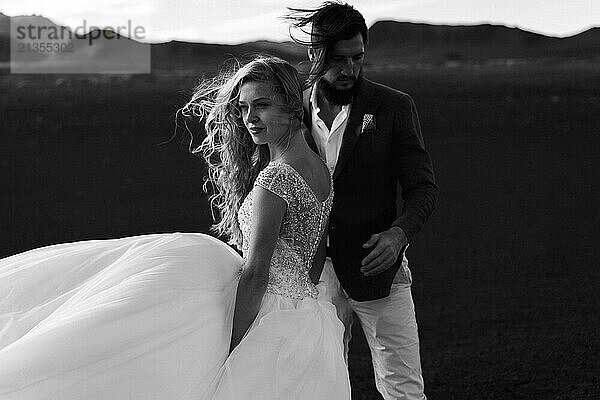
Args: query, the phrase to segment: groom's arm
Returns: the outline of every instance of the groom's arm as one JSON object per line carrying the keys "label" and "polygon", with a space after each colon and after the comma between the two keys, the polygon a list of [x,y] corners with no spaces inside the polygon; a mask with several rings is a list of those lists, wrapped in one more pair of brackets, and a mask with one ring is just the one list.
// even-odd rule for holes
{"label": "groom's arm", "polygon": [[384,112],[394,113],[393,136],[392,140],[394,163],[394,173],[402,187],[403,209],[399,216],[392,222],[390,229],[385,231],[372,234],[368,241],[362,245],[364,249],[373,249],[361,262],[361,272],[366,276],[372,276],[380,274],[395,264],[400,255],[406,250],[411,239],[422,227],[432,212],[438,197],[438,188],[435,181],[431,160],[424,146],[417,112],[413,101],[407,94],[397,93],[397,102],[389,101],[393,108]]}
{"label": "groom's arm", "polygon": [[392,226],[401,228],[409,241],[419,232],[433,211],[438,198],[439,189],[436,184],[431,159],[425,147],[421,131],[419,119],[416,107],[411,97],[406,94],[400,94],[394,110],[395,114],[393,132],[393,153],[395,169],[395,173],[402,188],[403,208],[399,216],[393,221]]}
{"label": "groom's arm", "polygon": [[326,260],[326,248],[328,232],[328,224],[327,224],[321,238],[314,257],[313,258],[313,263],[309,271],[309,276],[311,280],[314,284],[318,284],[320,279],[321,274]]}

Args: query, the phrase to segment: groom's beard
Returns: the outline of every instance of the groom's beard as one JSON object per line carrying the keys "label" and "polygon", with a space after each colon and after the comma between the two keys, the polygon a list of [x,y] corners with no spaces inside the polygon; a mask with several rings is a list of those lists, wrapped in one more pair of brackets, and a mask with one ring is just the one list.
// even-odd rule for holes
{"label": "groom's beard", "polygon": [[319,90],[324,96],[326,100],[330,103],[341,106],[346,105],[351,103],[358,89],[357,80],[354,80],[354,84],[351,88],[347,89],[338,89],[336,88],[324,79],[319,79],[317,86]]}

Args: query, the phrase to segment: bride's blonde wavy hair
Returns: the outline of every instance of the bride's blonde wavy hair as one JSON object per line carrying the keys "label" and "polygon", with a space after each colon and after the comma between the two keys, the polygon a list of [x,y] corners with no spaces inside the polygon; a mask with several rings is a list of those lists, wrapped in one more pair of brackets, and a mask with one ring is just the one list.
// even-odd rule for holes
{"label": "bride's blonde wavy hair", "polygon": [[[212,211],[217,210],[219,214],[218,222],[211,227],[212,231],[221,236],[227,236],[229,243],[241,248],[242,234],[238,223],[237,216],[241,204],[252,188],[255,180],[261,170],[269,163],[270,157],[268,146],[255,144],[243,123],[240,111],[237,106],[241,87],[245,82],[255,81],[270,82],[273,86],[273,91],[288,109],[291,119],[298,119],[298,126],[302,120],[303,111],[302,102],[302,85],[296,69],[287,62],[279,58],[265,55],[254,58],[243,66],[238,63],[232,68],[223,71],[213,79],[203,79],[194,90],[191,98],[187,104],[179,110],[184,117],[204,121],[205,137],[198,147],[190,147],[191,153],[200,153],[208,164],[208,178],[205,182],[203,188],[209,194],[209,183],[213,192],[208,196]],[[190,132],[193,141],[194,135]]]}

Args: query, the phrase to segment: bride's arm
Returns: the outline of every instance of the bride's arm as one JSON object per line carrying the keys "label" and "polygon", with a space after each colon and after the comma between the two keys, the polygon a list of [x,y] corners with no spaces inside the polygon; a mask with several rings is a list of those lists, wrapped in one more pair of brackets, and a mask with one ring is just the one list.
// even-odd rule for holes
{"label": "bride's arm", "polygon": [[230,352],[237,346],[254,320],[259,310],[268,283],[270,263],[286,208],[286,202],[282,198],[260,186],[256,186],[253,195],[252,222],[252,231],[249,244],[248,255],[238,286],[235,307]]}

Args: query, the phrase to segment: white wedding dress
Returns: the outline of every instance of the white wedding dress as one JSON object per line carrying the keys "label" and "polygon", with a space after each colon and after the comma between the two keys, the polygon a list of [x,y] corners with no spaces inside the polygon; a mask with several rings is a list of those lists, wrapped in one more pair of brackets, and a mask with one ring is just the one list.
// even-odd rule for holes
{"label": "white wedding dress", "polygon": [[[219,400],[350,399],[349,379],[343,353],[343,327],[323,285],[314,286],[307,275],[332,204],[332,190],[325,202],[320,202],[300,175],[287,163],[270,163],[260,174],[255,183],[284,198],[287,208],[271,263],[269,283],[257,317],[239,345],[228,356],[236,291],[243,258],[225,244],[207,235],[190,233],[160,234],[62,244],[36,249],[0,260],[0,399],[120,400],[125,399],[197,400],[214,399]],[[247,251],[251,225],[252,191],[240,209],[238,217],[244,238],[243,253]]]}

